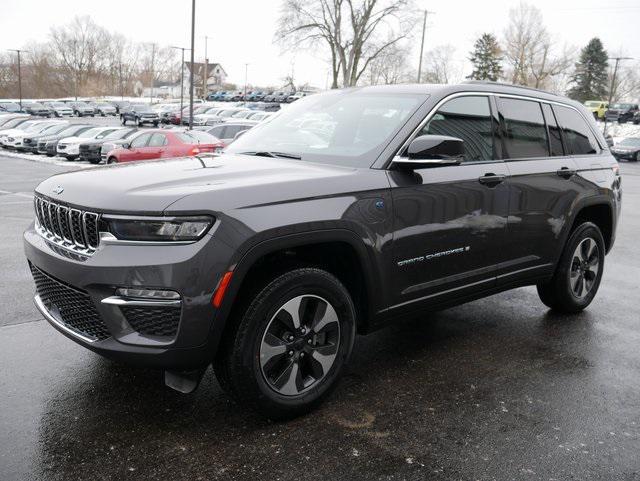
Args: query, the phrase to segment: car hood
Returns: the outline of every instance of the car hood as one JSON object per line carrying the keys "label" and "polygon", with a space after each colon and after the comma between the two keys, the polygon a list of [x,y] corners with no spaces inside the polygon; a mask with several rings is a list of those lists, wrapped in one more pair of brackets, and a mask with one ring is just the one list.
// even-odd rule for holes
{"label": "car hood", "polygon": [[[215,157],[186,158],[119,164],[56,175],[42,182],[35,190],[41,194],[69,204],[102,212],[121,213],[159,213],[172,206],[171,211],[207,211],[222,212],[259,205],[289,202],[293,200],[335,195],[340,193],[388,187],[388,181],[381,171],[350,168],[290,160],[227,154]],[[53,190],[64,189],[61,195],[54,194]],[[180,205],[171,206],[178,201]]]}
{"label": "car hood", "polygon": [[25,135],[26,133],[25,131],[18,129],[8,129],[6,130],[0,130],[0,135],[6,136],[10,136]]}

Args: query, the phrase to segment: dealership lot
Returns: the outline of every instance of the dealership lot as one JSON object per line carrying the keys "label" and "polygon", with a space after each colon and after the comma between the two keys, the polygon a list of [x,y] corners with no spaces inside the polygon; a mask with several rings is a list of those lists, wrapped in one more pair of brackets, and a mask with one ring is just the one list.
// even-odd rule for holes
{"label": "dealership lot", "polygon": [[[80,168],[77,163],[44,164],[0,155],[0,215],[3,227],[0,237],[0,285],[5,292],[0,309],[0,409],[1,479],[387,479],[640,479],[640,363],[637,290],[640,285],[640,255],[635,247],[640,224],[640,164],[622,163],[624,206],[616,246],[607,260],[600,294],[586,312],[576,316],[559,316],[544,309],[533,288],[518,289],[429,316],[357,339],[353,362],[334,396],[315,413],[288,423],[271,424],[240,409],[222,392],[210,371],[197,393],[183,396],[163,387],[161,373],[116,365],[74,344],[45,323],[32,304],[33,286],[21,248],[21,232],[33,218],[31,192],[39,181],[55,173]],[[114,122],[96,117],[95,122]]]}

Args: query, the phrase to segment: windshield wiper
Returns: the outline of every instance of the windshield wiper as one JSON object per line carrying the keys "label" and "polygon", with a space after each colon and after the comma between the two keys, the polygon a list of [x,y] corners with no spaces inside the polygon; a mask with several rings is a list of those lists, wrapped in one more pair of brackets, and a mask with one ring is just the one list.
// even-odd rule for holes
{"label": "windshield wiper", "polygon": [[264,151],[256,151],[252,152],[242,152],[241,155],[248,155],[268,157],[277,158],[286,158],[290,159],[301,160],[301,156],[296,154],[286,153],[282,152]]}

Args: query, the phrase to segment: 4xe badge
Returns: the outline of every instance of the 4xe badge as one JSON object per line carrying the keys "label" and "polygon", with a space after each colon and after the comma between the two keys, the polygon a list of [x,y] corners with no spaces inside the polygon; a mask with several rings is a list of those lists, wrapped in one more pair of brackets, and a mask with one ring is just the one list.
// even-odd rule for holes
{"label": "4xe badge", "polygon": [[59,195],[60,194],[64,191],[64,188],[60,186],[56,186],[52,191],[54,193]]}

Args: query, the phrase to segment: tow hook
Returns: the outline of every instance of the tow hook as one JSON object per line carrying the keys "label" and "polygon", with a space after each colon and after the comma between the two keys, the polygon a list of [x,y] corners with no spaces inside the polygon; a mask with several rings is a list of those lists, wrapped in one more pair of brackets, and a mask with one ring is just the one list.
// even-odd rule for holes
{"label": "tow hook", "polygon": [[198,370],[180,371],[164,371],[165,385],[181,393],[188,394],[196,390],[203,376],[206,369],[196,369]]}

